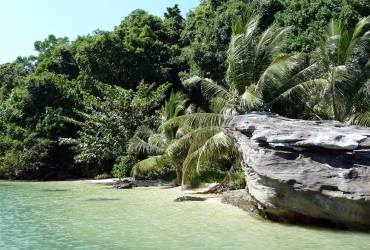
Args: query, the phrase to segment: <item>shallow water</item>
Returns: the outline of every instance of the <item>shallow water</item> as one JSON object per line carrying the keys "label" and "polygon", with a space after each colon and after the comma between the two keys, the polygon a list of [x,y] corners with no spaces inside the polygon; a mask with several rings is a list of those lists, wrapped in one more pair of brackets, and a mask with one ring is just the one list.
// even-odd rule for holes
{"label": "shallow water", "polygon": [[163,188],[153,187],[124,190],[110,189],[105,184],[93,184],[79,181],[69,182],[14,182],[0,181],[0,249],[203,249],[350,249],[370,249],[370,233],[333,230],[280,224],[260,219],[235,207],[221,203],[219,197],[208,199],[204,201],[172,202],[178,197],[183,195],[179,188]]}

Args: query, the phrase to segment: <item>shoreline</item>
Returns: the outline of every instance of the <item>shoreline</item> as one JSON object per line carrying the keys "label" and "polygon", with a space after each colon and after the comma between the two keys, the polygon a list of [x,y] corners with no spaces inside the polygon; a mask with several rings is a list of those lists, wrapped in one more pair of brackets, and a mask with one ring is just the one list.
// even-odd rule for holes
{"label": "shoreline", "polygon": [[[181,186],[175,186],[171,181],[167,181],[160,179],[158,180],[135,180],[136,184],[135,188],[155,187],[164,188],[178,188],[182,195],[185,196],[199,197],[208,198],[222,198],[227,197],[231,195],[238,190],[234,190],[226,192],[219,194],[199,194],[199,192],[204,192],[208,190],[218,183],[208,183],[206,187],[195,188],[187,187],[181,190]],[[88,184],[102,184],[113,187],[113,186],[120,178],[113,178],[101,179],[97,180],[92,178],[79,178],[77,179],[55,180],[46,181],[24,180],[8,180],[0,179],[0,181],[7,181],[36,182],[74,182]],[[124,177],[120,180],[125,179]],[[229,204],[236,205],[231,203]]]}
{"label": "shoreline", "polygon": [[[172,184],[172,182],[159,179],[160,180],[136,180],[135,182],[137,183],[137,187],[166,187],[179,188],[181,189],[181,186],[176,186]],[[207,187],[197,188],[186,187],[186,188],[180,191],[185,195],[195,195],[203,197],[210,196],[216,196],[213,194],[208,195],[202,194],[197,194],[198,192],[202,192],[206,191],[218,183],[209,183]],[[118,178],[114,178],[102,179],[98,180],[87,178],[89,179],[82,178],[84,179],[70,180],[65,180],[68,181],[78,181],[83,183],[100,184],[113,184],[120,179]],[[226,192],[226,193],[216,195],[217,197],[223,197],[229,193],[230,192]],[[123,179],[125,178],[121,178],[121,180]]]}
{"label": "shoreline", "polygon": [[[173,186],[171,182],[159,179],[160,180],[136,180],[130,179],[131,180],[129,181],[134,181],[138,188],[139,187],[152,187],[159,186],[157,187],[169,186]],[[115,184],[116,182],[120,180],[120,178],[108,178],[106,179],[98,179],[100,180],[92,179],[88,179],[68,180],[65,181],[79,181],[84,183],[101,184]],[[129,179],[129,178],[121,178],[121,180],[125,179]]]}

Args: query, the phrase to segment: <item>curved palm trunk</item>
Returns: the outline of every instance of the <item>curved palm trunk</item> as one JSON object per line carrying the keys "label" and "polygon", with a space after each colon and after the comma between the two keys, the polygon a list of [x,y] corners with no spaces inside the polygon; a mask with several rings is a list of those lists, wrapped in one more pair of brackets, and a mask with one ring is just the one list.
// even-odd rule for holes
{"label": "curved palm trunk", "polygon": [[197,194],[220,194],[224,192],[230,191],[232,188],[231,186],[230,188],[229,182],[232,178],[232,173],[235,169],[236,165],[235,166],[236,158],[234,158],[234,163],[230,169],[229,170],[227,174],[221,182],[215,186],[206,191],[202,192],[198,192]]}
{"label": "curved palm trunk", "polygon": [[224,192],[230,191],[231,187],[230,189],[229,183],[230,177],[230,172],[228,172],[228,173],[221,182],[208,190],[203,192],[197,192],[197,194],[220,194]]}

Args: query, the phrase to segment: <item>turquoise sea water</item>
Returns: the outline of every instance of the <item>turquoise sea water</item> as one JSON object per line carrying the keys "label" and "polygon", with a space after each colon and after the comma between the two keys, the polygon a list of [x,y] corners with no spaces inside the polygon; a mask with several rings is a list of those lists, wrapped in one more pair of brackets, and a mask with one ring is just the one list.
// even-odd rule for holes
{"label": "turquoise sea water", "polygon": [[281,224],[260,219],[235,207],[221,203],[219,197],[210,198],[205,201],[172,202],[178,197],[183,195],[179,188],[166,188],[154,187],[125,190],[110,189],[105,184],[93,184],[79,181],[65,182],[16,182],[0,181],[0,249],[337,249],[370,249],[370,233],[333,230]]}

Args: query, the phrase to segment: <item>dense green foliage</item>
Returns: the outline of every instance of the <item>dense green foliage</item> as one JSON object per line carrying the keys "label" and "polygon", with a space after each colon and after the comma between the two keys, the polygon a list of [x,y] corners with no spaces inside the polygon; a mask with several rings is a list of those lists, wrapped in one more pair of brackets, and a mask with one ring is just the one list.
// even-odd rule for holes
{"label": "dense green foliage", "polygon": [[310,55],[310,65],[305,68],[288,81],[278,86],[285,91],[276,98],[276,102],[280,102],[281,107],[286,105],[284,101],[288,99],[293,100],[298,104],[301,109],[297,111],[297,116],[308,119],[316,119],[335,120],[343,122],[349,122],[353,124],[369,125],[370,118],[368,112],[370,107],[368,102],[369,98],[370,63],[368,49],[370,45],[370,32],[365,29],[370,23],[370,16],[361,20],[356,24],[354,29],[346,29],[343,22],[333,20],[325,27],[325,31],[322,34],[315,50]]}
{"label": "dense green foliage", "polygon": [[[175,168],[177,175],[177,182],[181,184],[182,178],[181,171],[182,163],[186,156],[187,152],[186,147],[177,144],[178,140],[190,131],[189,126],[180,126],[168,127],[161,126],[158,133],[156,133],[146,126],[140,126],[128,144],[128,149],[129,153],[136,155],[144,153],[149,155],[150,157],[137,163],[134,167],[132,172],[134,177],[158,168],[165,166],[172,166]],[[164,105],[161,111],[161,125],[172,119],[173,119],[187,112],[186,105],[187,101],[181,93],[172,93],[168,100]]]}
{"label": "dense green foliage", "polygon": [[71,109],[81,107],[73,82],[68,81],[66,77],[47,72],[45,72],[40,75],[31,74],[21,79],[18,79],[16,86],[11,89],[11,93],[0,104],[0,121],[2,150],[0,151],[2,166],[0,169],[0,173],[9,177],[26,173],[31,170],[39,170],[40,167],[53,167],[58,165],[67,169],[67,171],[72,163],[71,152],[65,147],[60,147],[56,142],[60,136],[72,135],[75,129],[64,121],[63,116],[72,116]]}
{"label": "dense green foliage", "polygon": [[137,92],[131,90],[127,90],[116,86],[110,86],[102,83],[100,87],[102,97],[93,96],[85,94],[83,101],[85,106],[83,111],[74,108],[74,112],[78,115],[80,119],[74,119],[67,117],[65,120],[79,127],[77,138],[60,138],[59,142],[62,144],[71,145],[76,153],[74,157],[76,163],[83,163],[89,166],[98,166],[101,168],[93,170],[100,172],[108,172],[111,170],[113,163],[118,162],[122,156],[126,154],[126,143],[134,135],[136,128],[145,124],[149,126],[157,126],[157,116],[151,114],[159,107],[159,103],[165,96],[165,92],[170,85],[165,84],[153,90],[154,86],[150,85],[144,88],[143,84],[139,84]]}
{"label": "dense green foliage", "polygon": [[330,21],[331,19],[340,20],[346,20],[346,28],[353,28],[356,24],[359,18],[370,15],[370,6],[367,0],[318,0],[314,1],[310,0],[301,0],[297,1],[281,1],[284,5],[284,10],[275,15],[276,23],[282,26],[293,26],[293,31],[287,42],[287,51],[297,51],[310,52],[314,50],[321,33],[324,32],[326,26]]}
{"label": "dense green foliage", "polygon": [[[178,5],[167,8],[163,20],[143,10],[135,10],[111,31],[96,30],[71,42],[67,37],[58,38],[53,35],[34,43],[38,56],[19,57],[13,62],[0,65],[0,177],[41,179],[64,178],[76,176],[94,176],[109,172],[117,177],[134,176],[138,178],[177,178],[176,182],[198,186],[201,181],[220,181],[227,172],[238,168],[238,154],[232,146],[232,142],[222,133],[221,125],[226,118],[252,111],[269,111],[293,118],[316,119],[331,119],[354,124],[370,126],[370,30],[370,6],[366,0],[296,0],[292,1],[274,0],[201,0],[198,7],[181,17]],[[228,182],[235,175],[234,186],[241,186],[240,173],[228,173]]]}

